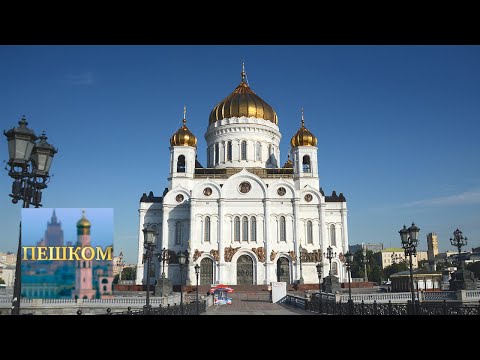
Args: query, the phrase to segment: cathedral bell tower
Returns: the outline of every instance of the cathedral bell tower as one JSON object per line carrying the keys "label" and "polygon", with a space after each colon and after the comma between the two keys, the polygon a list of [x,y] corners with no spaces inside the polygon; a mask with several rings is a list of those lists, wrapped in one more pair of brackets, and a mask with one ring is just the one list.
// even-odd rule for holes
{"label": "cathedral bell tower", "polygon": [[[76,270],[75,290],[72,293],[73,298],[87,299],[91,299],[95,298],[95,291],[92,284],[92,260],[76,260],[75,264]],[[81,219],[77,223],[77,240],[76,247],[85,247],[90,246],[90,233],[91,223],[85,216],[85,211],[83,211]],[[89,249],[87,249],[86,257],[90,257]]]}
{"label": "cathedral bell tower", "polygon": [[193,179],[195,170],[197,138],[193,134],[186,126],[186,107],[184,107],[184,111],[183,126],[173,134],[170,140],[170,165],[169,188],[170,189],[176,185],[173,183],[180,179],[180,183],[184,179]]}
{"label": "cathedral bell tower", "polygon": [[299,180],[300,189],[301,188],[308,184],[317,189],[319,184],[317,154],[317,139],[305,126],[304,113],[302,108],[301,127],[291,139],[291,152],[293,160],[294,174],[295,180]]}

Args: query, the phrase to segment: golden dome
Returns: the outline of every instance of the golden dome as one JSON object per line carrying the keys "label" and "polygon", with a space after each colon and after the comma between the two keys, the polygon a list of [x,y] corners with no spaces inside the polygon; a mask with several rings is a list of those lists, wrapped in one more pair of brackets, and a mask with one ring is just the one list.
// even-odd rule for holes
{"label": "golden dome", "polygon": [[303,108],[302,110],[302,117],[301,124],[302,124],[300,128],[297,132],[291,139],[291,146],[293,147],[304,146],[316,146],[317,144],[317,139],[304,125],[304,119]]}
{"label": "golden dome", "polygon": [[278,125],[278,120],[277,115],[273,108],[263,100],[250,88],[245,79],[246,77],[246,73],[243,65],[241,82],[230,95],[214,107],[209,116],[209,124],[215,123],[216,121],[232,117],[253,117],[270,121]]}
{"label": "golden dome", "polygon": [[80,227],[91,227],[91,223],[90,222],[85,216],[85,212],[83,209],[82,213],[82,217],[77,223],[77,228]]}
{"label": "golden dome", "polygon": [[170,142],[171,146],[187,146],[196,147],[197,143],[197,139],[189,129],[187,128],[186,123],[186,108],[184,108],[184,113],[183,126],[178,130],[174,133],[170,139]]}
{"label": "golden dome", "polygon": [[89,220],[85,217],[85,210],[83,210],[82,213],[82,217],[77,223],[77,235],[89,235],[90,233],[91,224]]}

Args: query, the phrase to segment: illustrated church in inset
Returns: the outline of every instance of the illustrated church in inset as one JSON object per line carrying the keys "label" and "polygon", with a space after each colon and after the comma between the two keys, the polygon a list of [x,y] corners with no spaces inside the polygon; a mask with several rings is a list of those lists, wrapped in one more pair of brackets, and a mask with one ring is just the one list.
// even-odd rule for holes
{"label": "illustrated church in inset", "polygon": [[[207,162],[203,167],[197,159],[197,137],[188,129],[185,111],[182,127],[170,138],[170,150],[168,186],[161,196],[144,193],[140,200],[138,240],[137,284],[146,284],[146,267],[143,262],[144,246],[143,228],[154,225],[157,230],[155,253],[159,253],[165,247],[171,257],[165,266],[165,275],[176,284],[180,284],[180,272],[176,254],[180,251],[187,253],[187,269],[183,278],[183,284],[195,284],[195,265],[200,264],[200,285],[219,284],[238,285],[242,284],[263,285],[276,281],[318,283],[316,265],[323,260],[323,277],[327,276],[330,270],[328,261],[322,255],[330,245],[336,255],[332,260],[332,274],[338,277],[340,282],[347,281],[343,254],[348,251],[347,205],[344,195],[334,192],[329,196],[325,195],[319,183],[317,138],[307,129],[302,111],[299,130],[291,137],[288,159],[282,166],[280,162],[280,144],[281,136],[278,117],[274,109],[256,94],[249,86],[243,69],[240,83],[232,93],[214,107],[210,114],[205,136],[207,144]],[[152,261],[150,285],[161,276],[162,265],[155,256]]]}

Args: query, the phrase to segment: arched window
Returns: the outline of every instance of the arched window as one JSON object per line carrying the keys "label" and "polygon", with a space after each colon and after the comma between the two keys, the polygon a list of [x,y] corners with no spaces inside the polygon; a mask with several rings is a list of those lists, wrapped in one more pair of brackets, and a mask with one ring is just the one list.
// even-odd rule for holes
{"label": "arched window", "polygon": [[256,161],[261,161],[261,150],[262,152],[261,144],[262,143],[258,142],[256,144]]}
{"label": "arched window", "polygon": [[228,141],[227,146],[227,159],[228,161],[232,161],[232,142],[230,141]]}
{"label": "arched window", "polygon": [[333,223],[330,227],[330,241],[332,246],[336,246],[336,241],[335,226]]}
{"label": "arched window", "polygon": [[282,241],[286,242],[286,223],[285,218],[286,217],[282,216],[280,218],[280,241]]}
{"label": "arched window", "polygon": [[205,219],[204,226],[204,241],[206,242],[210,242],[210,218],[208,215]]}
{"label": "arched window", "polygon": [[338,276],[338,266],[336,262],[332,262],[332,275]]}
{"label": "arched window", "polygon": [[87,262],[83,261],[83,268],[86,268],[86,263]]}
{"label": "arched window", "polygon": [[248,219],[245,215],[242,220],[242,240],[244,241],[248,241]]}
{"label": "arched window", "polygon": [[107,286],[103,286],[103,291],[107,291]]}
{"label": "arched window", "polygon": [[256,217],[253,216],[251,219],[251,233],[250,240],[252,241],[256,241]]}
{"label": "arched window", "polygon": [[186,170],[185,160],[185,156],[184,155],[180,155],[177,160],[177,172],[184,173]]}
{"label": "arched window", "polygon": [[175,243],[176,245],[180,245],[182,242],[182,226],[181,221],[177,221],[175,225]]}
{"label": "arched window", "polygon": [[313,244],[313,230],[312,221],[307,221],[307,243],[309,244]]}
{"label": "arched window", "polygon": [[310,160],[310,156],[309,155],[305,155],[304,157],[303,155],[303,162],[302,160],[303,168],[303,172],[311,172]]}
{"label": "arched window", "polygon": [[219,145],[217,142],[215,145],[215,164],[218,164],[219,162]]}
{"label": "arched window", "polygon": [[241,160],[246,160],[247,158],[247,143],[245,140],[241,142]]}
{"label": "arched window", "polygon": [[240,241],[240,219],[237,215],[234,220],[234,241]]}

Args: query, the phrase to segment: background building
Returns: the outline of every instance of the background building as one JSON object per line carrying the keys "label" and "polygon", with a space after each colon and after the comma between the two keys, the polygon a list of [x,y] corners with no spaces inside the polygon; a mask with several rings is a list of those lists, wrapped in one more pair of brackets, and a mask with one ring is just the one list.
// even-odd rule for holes
{"label": "background building", "polygon": [[430,264],[433,264],[436,256],[438,255],[438,238],[436,233],[431,233],[427,234],[427,246],[428,260]]}
{"label": "background building", "polygon": [[356,253],[357,251],[365,249],[373,252],[374,254],[383,250],[383,245],[382,243],[378,244],[362,243],[360,244],[351,245],[350,244],[349,249],[351,253]]}

